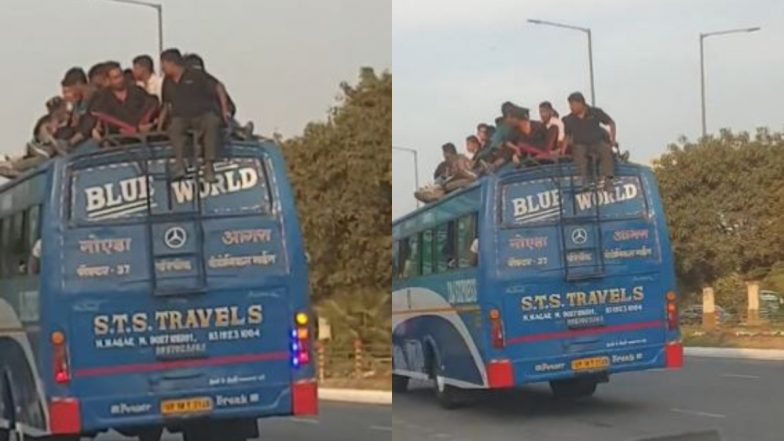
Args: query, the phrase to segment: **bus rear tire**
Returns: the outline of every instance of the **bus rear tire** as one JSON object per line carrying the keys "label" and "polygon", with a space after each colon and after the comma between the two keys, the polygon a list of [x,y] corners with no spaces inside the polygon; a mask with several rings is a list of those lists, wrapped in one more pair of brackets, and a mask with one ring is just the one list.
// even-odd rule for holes
{"label": "bus rear tire", "polygon": [[597,386],[599,380],[592,378],[572,378],[572,379],[552,381],[550,383],[551,390],[555,398],[561,400],[570,400],[579,398],[590,397],[595,393]]}
{"label": "bus rear tire", "polygon": [[392,374],[392,389],[393,393],[402,393],[407,392],[409,382],[409,378],[401,375]]}
{"label": "bus rear tire", "polygon": [[139,432],[137,436],[139,441],[160,441],[162,437],[163,431],[162,427],[147,429]]}
{"label": "bus rear tire", "polygon": [[12,416],[13,407],[9,385],[2,370],[0,368],[0,419],[9,424],[10,428],[0,428],[0,441],[10,441],[13,429],[13,414]]}
{"label": "bus rear tire", "polygon": [[455,409],[465,405],[464,393],[461,389],[444,383],[443,380],[439,381],[438,377],[434,377],[434,389],[436,398],[441,407],[448,410]]}

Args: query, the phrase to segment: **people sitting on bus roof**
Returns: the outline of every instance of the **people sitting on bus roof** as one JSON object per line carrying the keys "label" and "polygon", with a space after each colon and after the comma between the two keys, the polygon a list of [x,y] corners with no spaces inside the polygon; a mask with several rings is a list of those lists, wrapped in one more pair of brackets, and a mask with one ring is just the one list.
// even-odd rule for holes
{"label": "people sitting on bus roof", "polygon": [[149,131],[153,126],[153,122],[159,107],[158,99],[134,84],[128,84],[119,63],[115,62],[106,62],[105,67],[108,79],[108,87],[102,91],[93,99],[89,109],[91,116],[102,126],[104,135],[121,134],[132,134]]}
{"label": "people sitting on bus roof", "polygon": [[128,68],[127,68],[123,70],[123,75],[125,80],[127,84],[132,85],[136,84],[134,76],[132,69]]}
{"label": "people sitting on bus roof", "polygon": [[[573,159],[583,186],[587,186],[589,181],[589,155],[598,158],[599,166],[599,174],[597,184],[597,188],[608,188],[614,176],[614,164],[612,150],[612,146],[616,144],[616,128],[615,123],[609,115],[599,108],[588,106],[583,95],[579,92],[574,92],[567,97],[571,113],[563,118],[565,132],[571,146]],[[609,133],[604,129],[602,125],[609,126]]]}
{"label": "people sitting on bus roof", "polygon": [[476,130],[476,136],[479,142],[479,150],[480,150],[486,147],[489,140],[491,136],[490,132],[491,130],[491,125],[484,123],[478,123]]}
{"label": "people sitting on bus roof", "polygon": [[[89,115],[88,111],[90,104],[96,95],[98,89],[95,83],[88,83],[88,78],[83,69],[79,67],[73,67],[67,71],[61,83],[62,93],[63,99],[71,106],[70,125],[74,131],[73,136],[68,140],[70,145],[75,145],[88,138],[92,135],[91,131],[94,124],[93,118]],[[95,77],[96,73],[94,67],[93,76]],[[98,81],[96,77],[94,81]]]}
{"label": "people sitting on bus roof", "polygon": [[101,62],[93,65],[88,71],[88,79],[90,84],[97,89],[101,89],[108,86],[107,70],[107,66],[106,62]]}
{"label": "people sitting on bus roof", "polygon": [[[189,130],[196,130],[200,134],[204,164],[204,179],[208,182],[216,182],[213,165],[221,138],[221,124],[228,121],[230,117],[225,89],[220,87],[201,70],[187,67],[179,50],[175,49],[168,49],[161,54],[161,68],[165,75],[162,88],[163,108],[159,122],[160,130],[170,117],[167,130],[175,156],[173,174],[176,179],[185,177],[186,167],[184,154]],[[220,111],[215,107],[216,98],[219,102]]]}
{"label": "people sitting on bus roof", "polygon": [[65,101],[59,97],[53,97],[46,102],[47,113],[37,120],[33,130],[33,140],[27,144],[25,154],[17,158],[6,157],[0,164],[0,176],[7,178],[13,178],[58,154],[67,154],[67,139],[72,135],[73,130],[69,125],[69,112]]}
{"label": "people sitting on bus roof", "polygon": [[149,94],[157,97],[160,102],[161,96],[162,78],[155,73],[153,61],[152,57],[148,55],[139,55],[132,60],[133,69],[132,67],[133,75],[136,85],[142,88]]}
{"label": "people sitting on bus roof", "polygon": [[[504,148],[506,141],[510,138],[511,128],[509,120],[510,111],[514,108],[519,106],[507,101],[502,104],[501,109],[502,115],[495,120],[495,131],[487,143],[487,147],[482,149],[474,158],[475,169],[482,173],[492,173],[510,161],[512,158],[508,149]],[[525,112],[529,111],[527,109],[520,107]]]}
{"label": "people sitting on bus roof", "polygon": [[442,146],[442,150],[446,167],[445,174],[442,179],[436,178],[436,182],[419,189],[415,192],[415,197],[419,200],[426,203],[436,201],[446,194],[468,185],[476,179],[477,175],[472,170],[472,163],[466,156],[458,153],[457,149],[453,143],[447,143]]}
{"label": "people sitting on bus roof", "polygon": [[465,155],[469,160],[473,160],[474,156],[476,155],[480,148],[480,142],[476,135],[470,135],[466,137],[465,144],[465,148],[466,152]]}
{"label": "people sitting on bus roof", "polygon": [[529,113],[523,108],[514,106],[509,113],[506,123],[510,125],[512,129],[509,136],[506,140],[504,147],[508,149],[508,153],[504,156],[511,156],[511,160],[517,165],[521,165],[523,159],[528,158],[536,159],[546,157],[551,154],[550,145],[548,145],[548,133],[543,123],[530,120]]}
{"label": "people sitting on bus roof", "polygon": [[565,138],[564,126],[559,114],[553,107],[549,101],[544,101],[539,104],[539,113],[541,122],[544,124],[548,131],[548,136],[552,137],[555,131],[555,136],[554,140],[548,138],[548,145],[554,141],[555,145],[550,147],[551,150],[554,149],[561,155],[567,155],[567,146]]}

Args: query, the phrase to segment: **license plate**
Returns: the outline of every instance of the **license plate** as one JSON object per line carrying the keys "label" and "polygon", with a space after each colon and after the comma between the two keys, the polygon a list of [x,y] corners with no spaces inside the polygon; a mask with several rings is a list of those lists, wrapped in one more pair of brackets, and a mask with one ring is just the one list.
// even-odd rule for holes
{"label": "license plate", "polygon": [[213,404],[212,399],[208,397],[199,397],[199,398],[168,400],[162,401],[160,405],[161,414],[166,415],[176,415],[205,412],[212,410]]}
{"label": "license plate", "polygon": [[571,367],[573,371],[589,370],[602,369],[608,367],[610,363],[609,357],[591,357],[593,358],[576,359],[571,362]]}

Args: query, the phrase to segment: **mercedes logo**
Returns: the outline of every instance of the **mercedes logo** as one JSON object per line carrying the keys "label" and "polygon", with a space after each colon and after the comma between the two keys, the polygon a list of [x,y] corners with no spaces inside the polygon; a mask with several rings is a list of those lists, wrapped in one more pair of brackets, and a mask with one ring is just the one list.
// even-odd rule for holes
{"label": "mercedes logo", "polygon": [[174,249],[178,249],[182,247],[186,242],[187,238],[187,234],[184,228],[177,226],[169,228],[164,235],[164,241],[167,247]]}
{"label": "mercedes logo", "polygon": [[577,228],[572,231],[571,238],[574,243],[580,245],[586,243],[588,238],[588,234],[586,230],[582,228]]}

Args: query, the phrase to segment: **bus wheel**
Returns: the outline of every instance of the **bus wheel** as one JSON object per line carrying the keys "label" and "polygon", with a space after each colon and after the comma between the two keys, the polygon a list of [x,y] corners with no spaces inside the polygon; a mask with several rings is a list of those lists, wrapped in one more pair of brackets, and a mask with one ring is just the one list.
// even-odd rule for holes
{"label": "bus wheel", "polygon": [[157,428],[146,429],[138,433],[137,437],[138,437],[139,441],[160,441],[162,437],[163,430],[162,426]]}
{"label": "bus wheel", "polygon": [[10,441],[13,430],[13,406],[10,394],[10,389],[3,373],[0,370],[0,441]]}
{"label": "bus wheel", "polygon": [[556,399],[564,399],[566,400],[592,396],[596,390],[598,381],[593,378],[574,378],[572,379],[553,381],[550,382],[551,391]]}
{"label": "bus wheel", "polygon": [[396,393],[401,393],[406,392],[408,388],[409,378],[404,376],[392,374],[392,391]]}
{"label": "bus wheel", "polygon": [[462,390],[453,386],[444,383],[443,377],[438,376],[434,376],[434,387],[436,398],[440,405],[445,409],[454,409],[460,407],[465,404],[462,394]]}

